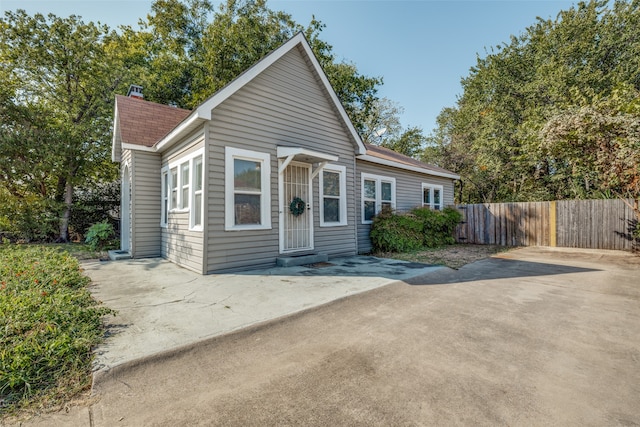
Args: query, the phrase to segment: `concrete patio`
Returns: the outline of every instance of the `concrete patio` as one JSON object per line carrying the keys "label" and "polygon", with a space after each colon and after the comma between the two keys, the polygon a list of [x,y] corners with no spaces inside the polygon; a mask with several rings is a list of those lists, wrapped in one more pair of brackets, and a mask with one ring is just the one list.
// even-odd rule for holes
{"label": "concrete patio", "polygon": [[95,261],[83,263],[84,272],[92,279],[91,291],[93,295],[107,306],[117,311],[117,315],[108,319],[108,338],[96,352],[95,371],[106,371],[115,366],[270,320],[278,318],[385,285],[396,280],[403,280],[433,271],[443,267],[364,256],[356,256],[336,259],[310,266],[284,267],[248,271],[232,274],[201,275],[161,259],[120,260],[107,262]]}

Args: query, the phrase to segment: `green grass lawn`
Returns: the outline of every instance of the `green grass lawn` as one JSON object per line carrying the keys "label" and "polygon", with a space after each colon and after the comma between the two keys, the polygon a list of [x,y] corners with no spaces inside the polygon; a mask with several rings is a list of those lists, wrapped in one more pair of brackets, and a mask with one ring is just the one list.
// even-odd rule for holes
{"label": "green grass lawn", "polygon": [[99,253],[88,251],[84,245],[24,245],[0,244],[0,415],[14,414],[19,410],[30,409],[39,410],[65,401],[89,387],[91,383],[92,350],[102,339],[104,331],[101,321],[102,316],[112,312],[93,299],[88,290],[89,278],[83,275],[77,257],[84,259],[100,257]]}

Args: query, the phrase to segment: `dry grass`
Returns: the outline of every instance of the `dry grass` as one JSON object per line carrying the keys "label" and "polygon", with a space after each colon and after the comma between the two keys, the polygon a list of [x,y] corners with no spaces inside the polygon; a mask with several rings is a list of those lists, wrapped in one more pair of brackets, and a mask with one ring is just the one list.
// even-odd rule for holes
{"label": "dry grass", "polygon": [[392,258],[408,261],[429,264],[444,265],[454,269],[458,269],[465,265],[491,256],[498,253],[505,252],[514,248],[494,245],[457,244],[444,247],[408,253],[375,253],[374,255],[379,257]]}

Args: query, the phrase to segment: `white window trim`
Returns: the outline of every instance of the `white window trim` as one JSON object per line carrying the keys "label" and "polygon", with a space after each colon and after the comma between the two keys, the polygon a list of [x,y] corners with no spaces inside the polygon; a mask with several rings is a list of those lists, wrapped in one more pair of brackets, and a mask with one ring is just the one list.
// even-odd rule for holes
{"label": "white window trim", "polygon": [[[179,176],[179,187],[178,185],[179,196],[178,205],[180,210],[185,212],[190,210],[189,209],[191,205],[190,200],[191,196],[190,195],[191,167],[191,161],[187,160],[180,163],[178,170]],[[184,178],[184,169],[187,168],[187,179],[188,181],[185,185]],[[183,196],[185,189],[186,189],[188,196],[186,199]]]}
{"label": "white window trim", "polygon": [[[161,169],[161,216],[160,227],[166,228],[168,225],[168,211],[170,211],[169,200],[169,195],[171,186],[170,183],[169,167],[165,167]],[[166,178],[166,185],[165,185],[165,176]],[[166,216],[167,220],[165,221]]]}
{"label": "white window trim", "polygon": [[365,180],[376,181],[375,215],[381,211],[382,206],[381,191],[381,182],[387,182],[391,183],[391,206],[394,210],[396,206],[396,178],[385,176],[366,173],[362,172],[361,175],[361,218],[362,224],[371,224],[373,220],[365,220],[365,207],[364,209],[365,201]]}
{"label": "white window trim", "polygon": [[[344,226],[348,225],[347,218],[346,187],[346,167],[341,165],[325,165],[319,175],[319,199],[320,205],[319,209],[320,227]],[[325,222],[324,217],[324,197],[323,174],[324,171],[326,171],[339,174],[339,212],[340,222]]]}
{"label": "white window trim", "polygon": [[[269,153],[259,152],[231,147],[225,147],[225,231],[262,230],[271,229],[271,157]],[[262,192],[261,197],[261,224],[241,225],[235,225],[234,200],[234,159],[238,159],[261,162],[261,188]]]}
{"label": "white window trim", "polygon": [[[440,202],[438,206],[438,210],[442,210],[444,208],[443,185],[434,184],[426,183],[422,183],[421,205],[424,207],[428,207],[435,210],[436,206],[434,200],[434,190],[440,190]],[[429,189],[430,193],[430,204],[424,204],[424,193],[425,189]]]}
{"label": "white window trim", "polygon": [[[180,187],[179,183],[180,177],[180,173],[178,165],[174,164],[169,166],[169,212],[180,212],[179,208],[180,204]],[[176,201],[175,206],[172,202],[172,194],[174,190],[174,185],[173,172],[174,168],[176,172],[175,188],[176,194]]]}
{"label": "white window trim", "polygon": [[[167,204],[169,210],[169,214],[176,213],[189,213],[189,231],[202,231],[202,226],[193,227],[194,214],[192,210],[194,194],[192,182],[194,178],[194,159],[202,155],[203,169],[203,195],[206,184],[205,178],[206,164],[204,156],[204,147],[172,161],[166,165],[161,170],[161,181],[165,172],[168,176],[168,182],[169,186],[168,191],[163,187],[162,189],[161,212],[161,227],[168,228],[168,222],[164,224],[164,202],[165,192],[168,199]],[[174,167],[177,171],[177,187],[176,207],[171,202],[171,193],[173,185],[173,181],[171,171]],[[182,166],[188,162],[189,172],[189,184],[183,186],[182,179]],[[187,186],[189,187],[187,203],[189,207],[181,208],[184,204],[182,197],[182,188]],[[201,216],[204,222],[204,195],[203,199]],[[168,221],[171,216],[167,215]]]}
{"label": "white window trim", "polygon": [[[204,215],[204,201],[205,203],[204,192],[206,184],[205,175],[205,168],[204,155],[195,155],[190,161],[191,186],[190,191],[191,202],[190,203],[191,208],[190,211],[190,218],[189,223],[191,231],[203,231]],[[196,175],[195,177],[196,170],[195,165],[196,161],[199,157],[201,158],[202,172],[202,190],[196,190]],[[201,196],[201,213],[200,211],[201,224],[197,225],[195,223],[195,199],[198,192]]]}

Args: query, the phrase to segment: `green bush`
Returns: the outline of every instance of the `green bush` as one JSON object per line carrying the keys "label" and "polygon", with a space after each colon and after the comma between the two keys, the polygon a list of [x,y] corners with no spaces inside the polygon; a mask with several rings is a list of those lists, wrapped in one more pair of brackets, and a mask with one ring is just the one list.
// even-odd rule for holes
{"label": "green bush", "polygon": [[[64,203],[55,200],[51,195],[44,196],[37,193],[27,192],[20,196],[16,196],[0,185],[0,235],[15,241],[28,242],[52,242],[59,236],[60,218],[64,208]],[[104,220],[117,227],[117,219],[119,215],[120,201],[120,189],[118,181],[103,183],[90,182],[84,187],[76,189],[74,193],[74,200],[69,220],[69,232],[72,239],[80,242],[91,225]]]}
{"label": "green bush", "polygon": [[375,250],[386,252],[405,252],[419,250],[423,244],[423,235],[422,237],[423,225],[419,218],[414,215],[409,214],[401,215],[389,212],[383,212],[374,217],[370,234],[370,239]]}
{"label": "green bush", "polygon": [[85,241],[89,246],[93,250],[102,250],[110,243],[114,236],[114,230],[113,225],[105,220],[104,222],[100,222],[93,225],[88,229]]}
{"label": "green bush", "polygon": [[409,212],[404,214],[384,212],[375,217],[372,224],[370,236],[374,250],[382,252],[408,252],[426,248],[436,247],[456,243],[453,234],[456,225],[462,220],[462,216],[455,208],[446,208],[440,212],[426,208],[415,208]]}
{"label": "green bush", "polygon": [[108,222],[116,228],[118,224],[117,219],[119,215],[120,205],[120,185],[119,181],[103,183],[90,183],[90,186],[86,187],[77,188],[74,193],[74,201],[69,223],[70,233],[76,238],[82,239],[86,234],[91,225],[101,222]]}
{"label": "green bush", "polygon": [[453,234],[456,226],[462,219],[461,213],[454,208],[447,207],[440,211],[432,210],[425,207],[412,209],[411,213],[416,216],[422,221],[423,227],[423,246],[430,248],[456,243]]}
{"label": "green bush", "polygon": [[37,399],[52,400],[68,397],[87,387],[90,383],[92,349],[104,336],[100,317],[113,311],[99,305],[91,296],[86,287],[91,280],[82,274],[77,260],[63,251],[45,247],[2,244],[0,248],[0,400],[0,413]]}
{"label": "green bush", "polygon": [[59,230],[59,214],[62,207],[60,203],[37,195],[29,194],[24,197],[17,197],[0,188],[0,223],[0,235],[15,241],[31,242],[36,241],[42,242],[53,241]]}

